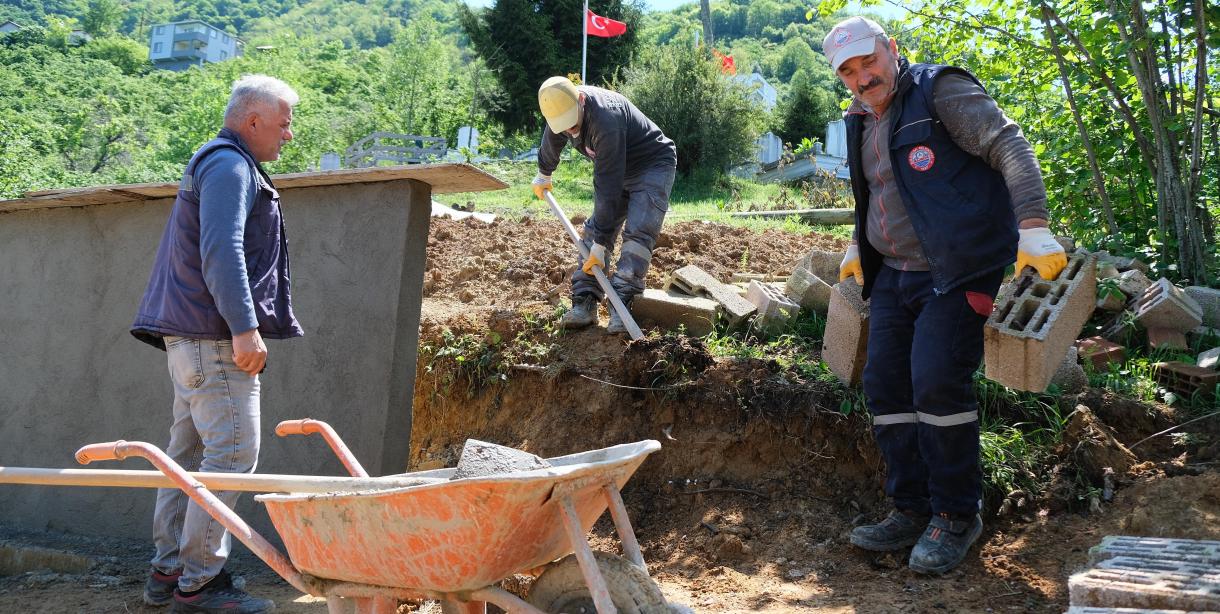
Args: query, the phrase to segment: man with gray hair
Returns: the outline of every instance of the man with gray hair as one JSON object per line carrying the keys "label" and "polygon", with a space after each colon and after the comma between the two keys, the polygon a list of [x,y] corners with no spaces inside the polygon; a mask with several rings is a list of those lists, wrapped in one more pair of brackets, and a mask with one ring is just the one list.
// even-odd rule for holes
{"label": "man with gray hair", "polygon": [[953,66],[911,63],[899,55],[897,43],[873,20],[854,16],[835,25],[826,36],[822,48],[836,74],[855,98],[845,114],[848,162],[855,205],[855,235],[840,268],[840,280],[854,277],[871,303],[863,386],[873,418],[873,433],[886,464],[885,490],[896,508],[880,523],[856,527],[849,538],[854,545],[872,551],[891,551],[914,545],[907,565],[918,573],[943,574],[959,565],[982,532],[979,414],[972,379],[983,356],[983,329],[1007,266],[1015,261],[1017,272],[1030,265],[1045,279],[1055,279],[1066,264],[1065,252],[1048,229],[1045,189],[1034,152],[1018,125],[1006,116],[973,75]]}
{"label": "man with gray hair", "polygon": [[[235,81],[219,134],[199,149],[187,163],[131,333],[137,338],[165,351],[174,392],[173,417],[167,454],[189,471],[253,473],[260,444],[260,374],[266,365],[268,352],[263,340],[300,337],[303,333],[294,316],[291,303],[287,244],[278,193],[260,163],[277,160],[284,144],[293,139],[291,124],[298,95],[284,82],[264,75],[249,75]],[[228,531],[178,489],[159,489],[154,514],[154,554],[143,600],[153,606],[173,604],[173,613],[257,613],[274,610],[274,602],[252,597],[234,584],[224,567],[231,548]],[[228,491],[215,493],[232,508],[240,492]]]}

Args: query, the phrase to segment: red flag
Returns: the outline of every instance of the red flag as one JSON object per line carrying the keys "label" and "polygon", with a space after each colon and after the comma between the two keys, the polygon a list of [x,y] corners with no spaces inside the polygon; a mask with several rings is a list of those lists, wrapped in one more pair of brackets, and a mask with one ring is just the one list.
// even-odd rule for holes
{"label": "red flag", "polygon": [[624,34],[626,30],[626,25],[625,23],[597,15],[590,10],[586,10],[586,23],[588,35],[602,37],[614,37]]}

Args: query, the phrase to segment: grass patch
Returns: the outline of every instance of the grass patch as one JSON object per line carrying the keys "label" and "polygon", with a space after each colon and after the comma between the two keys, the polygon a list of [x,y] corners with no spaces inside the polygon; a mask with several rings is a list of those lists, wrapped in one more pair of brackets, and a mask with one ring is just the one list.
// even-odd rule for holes
{"label": "grass patch", "polygon": [[[719,173],[697,172],[689,177],[677,177],[672,191],[666,223],[694,220],[706,220],[749,229],[756,232],[773,229],[802,234],[817,232],[845,238],[851,237],[851,226],[814,226],[795,217],[770,219],[732,217],[734,212],[852,206],[847,183],[834,179],[805,182],[794,185],[764,184]],[[531,185],[537,171],[537,163],[524,161],[488,161],[477,166],[508,183],[509,187],[500,191],[439,195],[435,198],[447,204],[473,205],[476,210],[513,218],[524,216],[547,218],[553,216],[548,205],[534,196]],[[560,163],[553,176],[554,192],[557,202],[568,216],[591,215],[593,207],[593,164],[580,156],[574,156]]]}

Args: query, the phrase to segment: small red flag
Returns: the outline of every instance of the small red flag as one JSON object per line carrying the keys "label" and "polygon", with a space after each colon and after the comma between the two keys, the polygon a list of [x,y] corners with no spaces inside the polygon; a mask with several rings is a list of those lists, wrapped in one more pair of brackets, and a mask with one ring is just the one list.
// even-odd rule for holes
{"label": "small red flag", "polygon": [[600,37],[613,37],[621,35],[625,33],[627,27],[625,23],[597,15],[590,10],[586,10],[587,31],[589,35]]}

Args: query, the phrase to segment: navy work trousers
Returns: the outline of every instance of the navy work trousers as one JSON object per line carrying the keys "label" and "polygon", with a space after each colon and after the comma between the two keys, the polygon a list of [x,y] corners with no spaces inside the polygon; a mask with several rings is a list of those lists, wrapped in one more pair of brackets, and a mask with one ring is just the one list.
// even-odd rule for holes
{"label": "navy work trousers", "polygon": [[[674,166],[662,166],[646,170],[636,177],[625,180],[621,197],[618,202],[596,203],[593,213],[586,221],[582,229],[582,237],[587,249],[595,242],[606,248],[607,266],[614,250],[617,237],[621,228],[623,241],[619,256],[610,278],[611,285],[622,300],[627,303],[644,290],[646,276],[668,207],[676,170]],[[579,265],[581,261],[578,256],[578,266],[571,278],[573,297],[590,294],[601,300],[605,295],[594,276],[583,273]]]}
{"label": "navy work trousers", "polygon": [[983,328],[1003,276],[1003,270],[994,271],[943,294],[935,292],[930,271],[903,272],[883,265],[871,292],[868,349],[862,383],[873,418],[873,432],[887,467],[885,489],[896,508],[921,513],[945,513],[970,516],[980,511],[981,481],[978,407],[973,388],[973,374],[979,367],[983,352]]}

